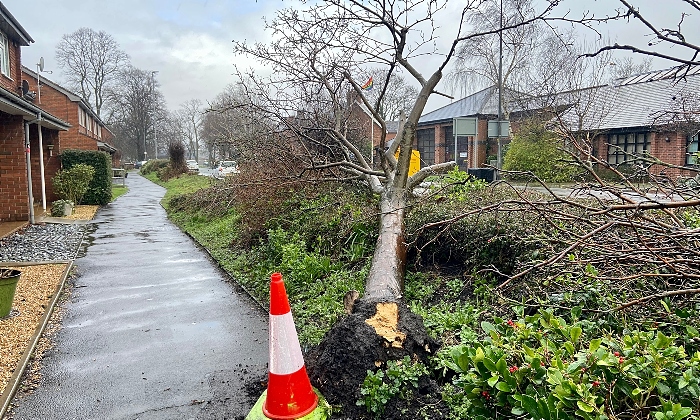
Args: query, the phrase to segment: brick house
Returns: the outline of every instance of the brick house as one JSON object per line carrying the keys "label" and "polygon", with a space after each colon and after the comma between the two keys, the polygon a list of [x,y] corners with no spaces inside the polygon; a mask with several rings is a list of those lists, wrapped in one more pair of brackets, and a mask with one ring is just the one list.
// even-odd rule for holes
{"label": "brick house", "polygon": [[[24,95],[22,84],[21,61],[21,46],[27,46],[34,41],[4,5],[0,1],[0,221],[16,221],[31,220],[33,216],[33,205],[37,194],[41,195],[42,185],[41,171],[52,165],[48,145],[58,141],[59,133],[70,128],[69,123],[41,109],[30,101],[31,95]],[[41,155],[44,159],[44,165],[41,165]]]}
{"label": "brick house", "polygon": [[[38,77],[36,72],[22,65],[22,76],[29,86],[30,90],[36,93],[35,104],[47,111],[70,123],[72,127],[67,131],[60,134],[59,139],[59,144],[54,145],[53,153],[60,155],[62,150],[76,149],[81,150],[101,150],[111,155],[113,167],[119,167],[120,156],[117,149],[113,145],[114,135],[92,109],[90,105],[79,96],[43,76]],[[39,80],[42,90],[37,89],[37,80]]]}
{"label": "brick house", "polygon": [[[642,74],[616,80],[611,84],[561,93],[552,97],[526,97],[507,92],[504,107],[509,113],[512,131],[517,132],[519,123],[536,115],[540,118],[552,114],[553,103],[559,110],[558,114],[572,132],[589,134],[592,139],[593,153],[599,158],[613,165],[633,164],[642,153],[649,154],[669,164],[681,167],[695,166],[698,149],[698,115],[700,111],[700,98],[696,95],[700,90],[700,66],[689,69],[683,66]],[[496,87],[492,86],[444,107],[423,115],[418,122],[415,147],[420,151],[422,164],[426,165],[454,160],[453,117],[477,117],[478,124],[477,137],[460,137],[456,140],[460,167],[483,167],[497,152],[497,140],[487,136],[487,122],[497,118],[498,93]],[[688,170],[652,165],[650,171],[655,174],[662,173],[672,178],[695,175]],[[502,140],[504,146],[510,141]]]}

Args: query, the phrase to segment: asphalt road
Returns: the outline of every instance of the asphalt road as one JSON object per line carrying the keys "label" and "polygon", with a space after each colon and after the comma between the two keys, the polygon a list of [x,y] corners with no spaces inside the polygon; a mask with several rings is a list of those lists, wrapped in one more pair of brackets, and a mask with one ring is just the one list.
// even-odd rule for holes
{"label": "asphalt road", "polygon": [[189,238],[168,221],[159,201],[165,190],[133,172],[127,179],[129,193],[99,211],[95,220],[98,225],[84,256],[76,261],[79,276],[55,345],[44,357],[40,386],[31,394],[15,401],[14,419],[235,419],[246,415],[251,408],[242,388],[248,378],[267,372],[267,315],[249,298],[226,281],[226,277]]}

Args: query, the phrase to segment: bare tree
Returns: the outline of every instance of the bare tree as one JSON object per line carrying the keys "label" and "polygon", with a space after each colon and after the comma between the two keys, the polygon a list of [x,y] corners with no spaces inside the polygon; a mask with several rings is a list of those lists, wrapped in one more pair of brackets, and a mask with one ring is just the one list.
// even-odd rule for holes
{"label": "bare tree", "polygon": [[[129,66],[118,73],[118,82],[109,92],[109,115],[107,119],[115,129],[117,136],[115,143],[125,155],[137,160],[148,158],[148,151],[154,150],[157,134],[156,130],[166,118],[165,101],[162,92],[158,89],[159,85],[152,72]],[[161,144],[167,144],[167,140],[163,140]]]}
{"label": "bare tree", "polygon": [[188,158],[192,159],[199,160],[200,135],[203,119],[203,106],[201,101],[197,99],[192,99],[183,103],[175,113],[177,119],[180,127],[180,130],[184,137],[184,143],[187,149]]}
{"label": "bare tree", "polygon": [[103,31],[98,32],[92,29],[84,27],[72,33],[64,35],[56,48],[56,59],[59,66],[65,73],[70,89],[80,93],[85,100],[93,106],[97,115],[101,116],[104,100],[109,86],[116,81],[118,74],[128,63],[129,58],[127,54],[121,50],[112,36]]}
{"label": "bare tree", "polygon": [[[418,93],[416,87],[412,85],[398,72],[391,74],[385,69],[379,69],[373,70],[371,69],[366,72],[373,78],[374,84],[372,89],[365,92],[368,102],[374,106],[380,116],[385,120],[397,120],[401,111],[407,112],[412,106]],[[380,102],[378,102],[382,91],[386,91]],[[385,84],[388,87],[384,89]]]}

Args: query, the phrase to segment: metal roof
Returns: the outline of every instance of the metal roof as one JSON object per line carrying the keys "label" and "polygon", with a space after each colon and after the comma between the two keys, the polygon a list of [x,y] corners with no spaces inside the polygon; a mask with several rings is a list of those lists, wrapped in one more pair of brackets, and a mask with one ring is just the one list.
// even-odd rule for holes
{"label": "metal roof", "polygon": [[[679,111],[692,105],[696,115],[700,104],[700,97],[696,96],[700,89],[700,66],[681,66],[637,75],[615,80],[612,84],[563,92],[553,96],[529,97],[507,90],[509,96],[507,108],[510,112],[533,110],[554,106],[567,109],[562,116],[562,120],[574,130],[604,130],[620,128],[645,127],[668,124],[673,111]],[[417,125],[427,125],[449,121],[456,117],[484,115],[497,115],[498,88],[492,86],[439,109],[422,115]],[[692,115],[699,121],[700,116]]]}
{"label": "metal roof", "polygon": [[418,125],[424,125],[441,121],[449,121],[456,117],[472,116],[488,114],[494,115],[498,114],[498,94],[496,86],[491,86],[443,107],[423,115],[418,121]]}
{"label": "metal roof", "polygon": [[[669,124],[681,112],[683,118],[697,117],[697,94],[700,90],[700,65],[685,73],[687,67],[668,69],[629,77],[592,91],[582,104],[588,108],[578,113],[584,116],[581,127],[572,127],[573,129],[592,130],[604,130],[620,128],[646,127]],[[570,124],[576,120],[576,104],[563,117]],[[694,112],[687,112],[690,107]]]}

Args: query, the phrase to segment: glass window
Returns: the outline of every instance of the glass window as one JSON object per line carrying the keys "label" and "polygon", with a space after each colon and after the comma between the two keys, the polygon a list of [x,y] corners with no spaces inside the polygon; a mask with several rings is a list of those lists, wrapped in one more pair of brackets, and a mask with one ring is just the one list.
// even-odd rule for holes
{"label": "glass window", "polygon": [[700,133],[697,133],[693,136],[688,136],[687,144],[686,165],[698,165],[700,162],[698,162],[698,154],[697,156],[699,142],[698,141]]}
{"label": "glass window", "polygon": [[649,150],[649,145],[650,133],[627,133],[623,134],[613,134],[608,136],[608,163],[613,164],[631,163],[636,160],[635,156],[640,156]]}
{"label": "glass window", "polygon": [[0,71],[4,76],[10,77],[9,48],[8,38],[2,33],[0,33]]}
{"label": "glass window", "polygon": [[417,131],[417,149],[420,153],[421,167],[425,164],[426,165],[431,165],[435,163],[435,128],[420,130]]}

